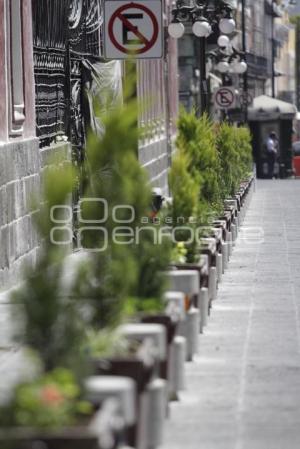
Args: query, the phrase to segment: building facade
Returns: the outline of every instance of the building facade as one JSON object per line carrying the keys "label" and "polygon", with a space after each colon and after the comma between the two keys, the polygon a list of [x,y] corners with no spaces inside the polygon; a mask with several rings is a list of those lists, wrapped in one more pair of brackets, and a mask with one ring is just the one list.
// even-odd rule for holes
{"label": "building facade", "polygon": [[31,0],[1,0],[0,5],[0,59],[2,67],[0,73],[0,93],[1,97],[0,108],[0,249],[0,286],[12,285],[24,262],[34,263],[37,252],[38,244],[37,237],[32,224],[33,216],[29,206],[31,196],[38,189],[40,178],[40,162],[39,143],[36,137],[35,113],[34,77],[33,68]]}
{"label": "building facade", "polygon": [[[39,192],[43,169],[52,153],[59,153],[72,158],[77,166],[84,161],[86,129],[94,124],[90,96],[98,95],[100,103],[107,86],[112,90],[116,98],[121,96],[125,70],[122,63],[115,61],[105,61],[103,57],[103,0],[4,0],[0,0],[0,59],[4,68],[0,73],[0,95],[3,100],[0,105],[0,290],[17,283],[25,263],[34,264],[38,253],[39,243],[33,224],[33,214],[30,208],[31,199],[34,193]],[[165,57],[160,60],[142,60],[136,63],[137,77],[137,93],[140,104],[139,125],[146,130],[139,144],[139,160],[148,171],[151,184],[168,194],[168,171],[175,131],[174,125],[177,113],[177,43],[170,39],[165,42]],[[165,3],[165,21],[168,16],[170,5]]]}
{"label": "building facade", "polygon": [[291,103],[296,104],[296,29],[295,25],[291,23],[290,17],[287,9],[283,11],[282,18],[276,19],[275,28],[276,46],[277,50],[275,67],[276,71],[276,79],[275,86],[276,96],[284,101]]}

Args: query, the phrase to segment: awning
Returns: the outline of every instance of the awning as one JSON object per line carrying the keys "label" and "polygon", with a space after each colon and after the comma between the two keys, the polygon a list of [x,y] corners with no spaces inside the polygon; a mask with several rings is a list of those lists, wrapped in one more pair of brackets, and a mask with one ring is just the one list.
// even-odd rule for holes
{"label": "awning", "polygon": [[296,105],[289,103],[264,95],[258,97],[254,98],[253,104],[248,110],[248,119],[251,121],[264,121],[282,119],[293,119],[297,113]]}

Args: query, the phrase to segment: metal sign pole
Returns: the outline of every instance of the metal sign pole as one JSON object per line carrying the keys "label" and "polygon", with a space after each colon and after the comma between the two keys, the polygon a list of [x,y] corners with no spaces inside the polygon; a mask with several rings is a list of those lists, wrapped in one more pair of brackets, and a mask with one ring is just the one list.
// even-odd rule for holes
{"label": "metal sign pole", "polygon": [[[246,61],[247,63],[247,58],[246,54],[247,48],[246,21],[246,0],[242,0],[242,45],[243,51],[245,55]],[[248,71],[246,71],[243,75],[243,89],[244,95],[247,100],[248,97]],[[244,105],[244,118],[246,124],[248,121],[248,105],[247,101],[246,101]]]}

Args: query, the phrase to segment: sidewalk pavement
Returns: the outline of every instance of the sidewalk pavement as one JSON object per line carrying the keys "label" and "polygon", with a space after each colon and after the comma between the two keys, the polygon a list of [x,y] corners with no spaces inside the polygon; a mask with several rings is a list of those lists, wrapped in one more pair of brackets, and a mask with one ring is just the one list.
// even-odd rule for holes
{"label": "sidewalk pavement", "polygon": [[300,182],[296,180],[273,181],[259,181],[243,226],[244,237],[262,229],[264,234],[263,241],[252,241],[239,237],[230,263],[219,290],[218,299],[214,304],[208,326],[200,339],[200,351],[194,362],[187,365],[187,390],[181,394],[180,402],[172,404],[166,431],[164,449],[300,449],[300,330],[299,316],[300,304]]}

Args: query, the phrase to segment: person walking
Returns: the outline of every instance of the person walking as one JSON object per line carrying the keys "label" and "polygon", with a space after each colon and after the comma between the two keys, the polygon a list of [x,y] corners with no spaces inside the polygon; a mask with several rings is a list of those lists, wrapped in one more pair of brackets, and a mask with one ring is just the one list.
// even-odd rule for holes
{"label": "person walking", "polygon": [[278,151],[278,139],[276,134],[273,130],[269,135],[269,136],[266,143],[268,159],[268,178],[273,179],[275,175],[274,169]]}

